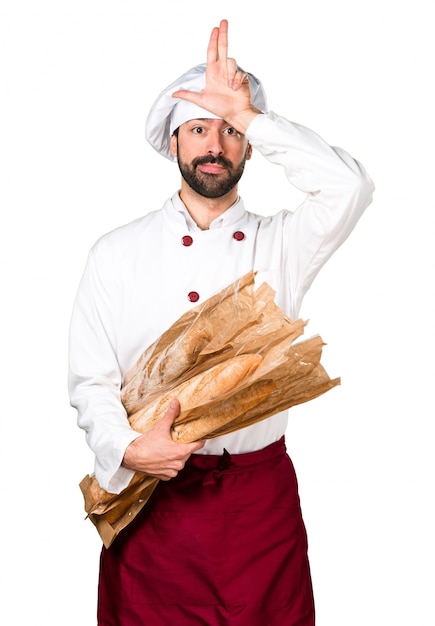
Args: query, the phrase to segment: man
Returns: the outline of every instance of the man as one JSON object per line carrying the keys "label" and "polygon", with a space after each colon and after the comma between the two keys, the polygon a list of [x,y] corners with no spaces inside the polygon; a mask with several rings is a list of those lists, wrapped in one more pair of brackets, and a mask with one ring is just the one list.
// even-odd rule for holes
{"label": "man", "polygon": [[[116,494],[126,487],[136,470],[162,479],[146,507],[101,555],[98,614],[99,626],[218,626],[313,626],[314,608],[305,530],[300,510],[296,477],[283,440],[288,418],[284,412],[238,432],[203,443],[182,444],[171,441],[170,427],[180,408],[176,397],[164,418],[144,436],[130,429],[120,397],[124,374],[148,346],[190,307],[194,306],[254,268],[259,282],[267,281],[276,291],[276,303],[295,320],[303,297],[322,265],[348,236],[372,198],[373,186],[361,165],[341,149],[330,147],[316,134],[267,110],[262,84],[228,57],[227,20],[211,31],[206,65],[193,68],[160,94],[147,119],[147,139],[160,154],[177,161],[182,177],[180,190],[159,209],[102,237],[91,250],[73,311],[70,342],[70,402],[78,409],[78,422],[96,456],[95,473],[101,487]],[[268,218],[246,212],[237,185],[254,148],[275,164],[283,165],[290,182],[308,195],[296,212],[284,211]]]}

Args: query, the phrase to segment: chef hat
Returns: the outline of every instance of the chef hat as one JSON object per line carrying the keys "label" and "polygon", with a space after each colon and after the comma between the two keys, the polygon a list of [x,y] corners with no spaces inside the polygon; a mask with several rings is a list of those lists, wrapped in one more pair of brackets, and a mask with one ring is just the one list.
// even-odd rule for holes
{"label": "chef hat", "polygon": [[[172,93],[182,89],[197,92],[203,91],[205,87],[205,78],[206,64],[201,64],[188,71],[167,87],[158,97],[152,106],[146,122],[146,138],[153,148],[161,154],[171,160],[175,160],[170,151],[170,138],[174,130],[183,123],[191,119],[219,119],[219,117],[192,103],[182,99],[172,97]],[[267,107],[266,96],[262,84],[254,75],[247,73],[251,91],[251,100],[254,106],[265,113]]]}

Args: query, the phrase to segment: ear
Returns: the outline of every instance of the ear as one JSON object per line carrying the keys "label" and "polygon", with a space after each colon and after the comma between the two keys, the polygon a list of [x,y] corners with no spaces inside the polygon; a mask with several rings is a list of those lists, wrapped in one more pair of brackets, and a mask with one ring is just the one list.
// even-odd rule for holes
{"label": "ear", "polygon": [[252,144],[248,143],[246,151],[246,160],[250,160],[253,152]]}
{"label": "ear", "polygon": [[173,157],[177,157],[177,150],[178,142],[177,138],[175,134],[172,134],[171,138],[170,139],[170,151]]}

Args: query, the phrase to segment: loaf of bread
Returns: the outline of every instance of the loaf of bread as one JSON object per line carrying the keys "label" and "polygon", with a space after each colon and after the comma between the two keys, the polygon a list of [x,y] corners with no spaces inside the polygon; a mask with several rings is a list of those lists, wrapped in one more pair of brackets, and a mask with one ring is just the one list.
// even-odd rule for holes
{"label": "loaf of bread", "polygon": [[172,399],[177,398],[180,404],[180,414],[178,418],[179,423],[193,409],[204,405],[231,392],[254,372],[263,359],[259,354],[243,354],[222,362],[202,372],[182,383],[174,387],[152,402],[130,416],[129,420],[132,427],[139,432],[144,433],[154,426],[163,416],[168,409]]}
{"label": "loaf of bread", "polygon": [[195,363],[198,354],[209,340],[209,334],[205,328],[192,328],[180,338],[169,345],[160,352],[156,350],[154,346],[145,351],[136,364],[137,371],[123,388],[121,394],[121,401],[129,414],[136,411],[144,405],[148,396],[159,389],[163,385],[176,380]]}
{"label": "loaf of bread", "polygon": [[[99,513],[106,509],[107,505],[111,502],[118,499],[118,494],[108,492],[101,487],[94,475],[88,477],[88,481],[86,488],[87,497],[93,513]],[[127,489],[131,491],[139,485],[143,486],[143,481],[144,473],[136,472],[130,482]]]}
{"label": "loaf of bread", "polygon": [[276,389],[276,383],[272,380],[265,380],[263,381],[258,381],[221,401],[217,410],[214,404],[210,407],[204,407],[199,411],[194,411],[193,416],[189,419],[184,421],[178,418],[174,421],[171,432],[173,439],[180,442],[187,443],[203,439],[211,438],[213,432],[226,427],[251,409],[256,407]]}

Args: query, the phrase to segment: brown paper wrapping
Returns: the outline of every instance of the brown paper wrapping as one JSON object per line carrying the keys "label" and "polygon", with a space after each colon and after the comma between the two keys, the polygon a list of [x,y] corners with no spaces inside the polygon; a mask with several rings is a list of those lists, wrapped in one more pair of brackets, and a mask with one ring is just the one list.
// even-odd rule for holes
{"label": "brown paper wrapping", "polygon": [[[236,431],[291,407],[317,397],[340,383],[340,378],[330,379],[320,362],[323,342],[319,336],[295,342],[303,333],[307,322],[290,320],[274,302],[275,293],[266,282],[255,291],[254,285],[255,273],[250,272],[217,294],[183,315],[145,351],[125,376],[121,396],[132,427],[139,432],[145,432],[164,415],[171,397],[180,398],[180,413],[172,427],[173,440],[187,442],[213,438]],[[119,494],[109,494],[101,488],[93,475],[86,476],[80,484],[88,516],[96,527],[105,546],[109,547],[119,532],[133,520],[149,499],[159,480],[137,472],[126,489]],[[201,392],[188,393],[195,381],[201,388]]]}

